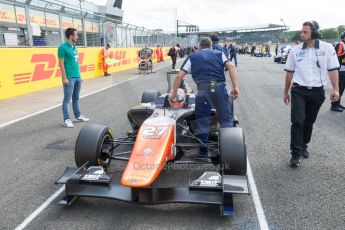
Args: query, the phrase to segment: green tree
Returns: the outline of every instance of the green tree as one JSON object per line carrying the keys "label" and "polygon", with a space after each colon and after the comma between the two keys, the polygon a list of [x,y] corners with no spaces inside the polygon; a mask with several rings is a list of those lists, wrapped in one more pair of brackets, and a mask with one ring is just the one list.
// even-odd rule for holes
{"label": "green tree", "polygon": [[339,37],[339,32],[337,28],[328,28],[330,29],[325,29],[320,31],[322,35],[323,39],[338,39]]}
{"label": "green tree", "polygon": [[300,40],[300,31],[289,31],[288,34],[290,38],[290,39],[292,42],[296,42]]}
{"label": "green tree", "polygon": [[337,27],[337,29],[339,33],[339,35],[343,33],[345,30],[345,25],[341,25]]}

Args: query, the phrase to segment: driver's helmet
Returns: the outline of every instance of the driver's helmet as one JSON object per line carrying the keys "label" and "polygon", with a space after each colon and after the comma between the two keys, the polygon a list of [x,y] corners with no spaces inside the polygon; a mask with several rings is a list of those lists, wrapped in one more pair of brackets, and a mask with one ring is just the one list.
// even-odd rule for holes
{"label": "driver's helmet", "polygon": [[173,108],[181,108],[185,105],[186,99],[186,94],[183,89],[178,88],[180,89],[177,90],[177,94],[175,99],[173,100],[169,98],[170,106]]}

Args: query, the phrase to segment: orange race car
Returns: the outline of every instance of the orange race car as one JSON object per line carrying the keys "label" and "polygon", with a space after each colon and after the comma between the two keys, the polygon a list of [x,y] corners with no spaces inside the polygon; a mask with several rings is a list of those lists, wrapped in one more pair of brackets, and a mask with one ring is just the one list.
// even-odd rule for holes
{"label": "orange race car", "polygon": [[[181,96],[178,101],[170,102],[168,94],[160,95],[159,91],[149,90],[142,94],[141,105],[130,109],[127,115],[133,130],[127,136],[115,139],[110,128],[102,125],[90,124],[82,128],[77,139],[75,149],[75,160],[78,168],[72,168],[68,167],[63,175],[56,183],[65,185],[65,196],[59,204],[69,204],[77,197],[93,197],[108,198],[141,204],[177,203],[175,202],[210,204],[221,205],[221,215],[233,215],[232,194],[248,194],[247,164],[246,147],[242,129],[238,127],[238,122],[234,120],[235,128],[218,128],[215,110],[212,114],[209,142],[204,144],[194,135],[195,127],[194,121],[195,113],[195,94],[189,93]],[[152,186],[161,172],[169,164],[213,164],[219,166],[217,171],[206,171],[196,180],[190,182],[188,186],[163,188]],[[121,176],[120,183],[116,183],[109,169],[110,164],[112,160],[117,161],[127,161],[127,165]],[[210,158],[204,159],[189,158],[190,153],[202,146],[206,146],[209,150]],[[123,145],[132,146],[130,151],[118,151]]]}

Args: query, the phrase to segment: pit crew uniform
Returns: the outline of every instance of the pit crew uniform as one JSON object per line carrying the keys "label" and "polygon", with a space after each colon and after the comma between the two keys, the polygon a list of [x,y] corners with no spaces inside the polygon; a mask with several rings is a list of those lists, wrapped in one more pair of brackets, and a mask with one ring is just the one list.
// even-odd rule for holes
{"label": "pit crew uniform", "polygon": [[339,68],[339,62],[335,50],[331,44],[319,40],[315,40],[315,46],[309,49],[304,42],[296,46],[290,51],[284,70],[288,72],[293,72],[293,76],[291,90],[291,138],[290,147],[292,155],[298,157],[307,149],[307,145],[311,139],[313,124],[316,120],[319,110],[325,99],[325,94],[324,87],[327,83],[326,78],[328,75],[328,71],[332,71]]}
{"label": "pit crew uniform", "polygon": [[[231,103],[231,99],[227,93],[225,76],[224,71],[224,64],[229,61],[223,52],[206,48],[198,51],[190,55],[184,62],[181,67],[181,70],[192,74],[192,77],[197,86],[196,105],[195,104],[196,137],[205,143],[209,142],[208,141],[211,111],[212,107],[216,109],[218,121],[221,128],[228,127],[233,127],[233,121]],[[207,147],[201,147],[199,155],[207,157]]]}

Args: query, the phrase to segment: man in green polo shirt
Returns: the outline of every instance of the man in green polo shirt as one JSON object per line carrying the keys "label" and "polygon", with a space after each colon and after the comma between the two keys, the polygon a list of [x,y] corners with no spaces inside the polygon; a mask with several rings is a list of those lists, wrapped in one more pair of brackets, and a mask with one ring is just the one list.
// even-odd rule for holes
{"label": "man in green polo shirt", "polygon": [[61,70],[64,95],[62,106],[63,116],[64,120],[63,125],[69,128],[75,127],[69,117],[69,105],[72,97],[72,105],[74,114],[76,121],[89,121],[89,118],[81,114],[79,108],[79,98],[81,86],[81,77],[78,60],[78,51],[75,44],[78,38],[77,30],[73,28],[66,28],[65,34],[67,41],[59,46],[58,51],[59,65]]}

